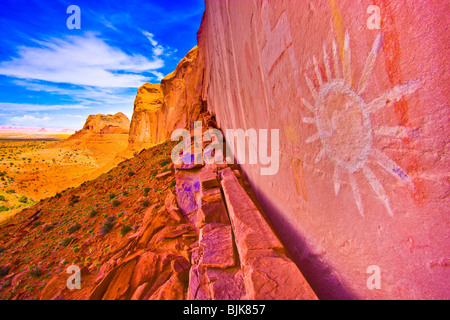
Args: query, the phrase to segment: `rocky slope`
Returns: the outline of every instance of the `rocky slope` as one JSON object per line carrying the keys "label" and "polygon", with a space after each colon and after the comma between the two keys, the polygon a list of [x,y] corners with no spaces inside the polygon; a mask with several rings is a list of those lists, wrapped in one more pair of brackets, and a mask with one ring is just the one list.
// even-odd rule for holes
{"label": "rocky slope", "polygon": [[[173,165],[169,157],[174,144],[166,142],[141,153],[93,181],[85,183],[78,188],[66,190],[59,195],[42,201],[34,207],[26,210],[1,226],[0,245],[0,297],[8,299],[148,299],[190,299],[194,300],[225,299],[316,299],[315,295],[252,199],[253,194],[236,166],[218,165]],[[81,268],[81,290],[69,290],[66,285],[69,275],[65,271],[70,264]],[[205,124],[211,123],[211,116],[204,115]]]}
{"label": "rocky slope", "polygon": [[[41,201],[33,207],[25,210],[1,225],[0,244],[0,296],[4,299],[31,299],[35,298],[56,299],[86,299],[91,295],[96,284],[106,276],[116,263],[115,254],[144,228],[144,224],[152,217],[153,224],[158,231],[169,217],[164,217],[158,222],[161,212],[157,215],[158,210],[165,207],[165,199],[169,193],[175,191],[175,187],[171,183],[174,179],[169,165],[171,145],[167,143],[151,150],[146,150],[133,159],[128,160],[94,180],[83,184],[77,188],[70,188],[53,197]],[[68,276],[65,272],[69,265],[77,265],[83,270],[82,279],[82,290],[68,291],[66,285]],[[167,175],[162,179],[157,176],[163,171]]]}

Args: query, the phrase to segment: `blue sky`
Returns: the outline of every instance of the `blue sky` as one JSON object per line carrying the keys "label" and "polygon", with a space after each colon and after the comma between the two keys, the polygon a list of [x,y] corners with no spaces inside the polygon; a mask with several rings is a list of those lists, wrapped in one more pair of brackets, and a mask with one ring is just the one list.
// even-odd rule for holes
{"label": "blue sky", "polygon": [[[158,83],[163,76],[173,71],[185,54],[196,45],[196,33],[199,29],[204,8],[204,0],[120,0],[75,1],[53,0],[49,1],[35,0],[1,0],[0,12],[0,126],[63,128],[80,129],[89,114],[111,114],[121,111],[131,118],[137,88],[145,82]],[[68,29],[66,22],[71,15],[65,12],[70,5],[77,5],[81,10],[81,29]]]}

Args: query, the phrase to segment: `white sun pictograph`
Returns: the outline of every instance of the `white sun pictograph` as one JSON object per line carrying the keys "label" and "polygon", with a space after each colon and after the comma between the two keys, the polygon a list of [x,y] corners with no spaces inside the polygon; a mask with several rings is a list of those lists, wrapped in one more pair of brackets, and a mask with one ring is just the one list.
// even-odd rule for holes
{"label": "white sun pictograph", "polygon": [[393,212],[387,195],[383,186],[368,165],[368,160],[371,159],[385,170],[401,181],[411,184],[410,178],[395,162],[379,150],[372,148],[374,135],[387,135],[397,137],[401,137],[407,132],[405,127],[383,127],[373,128],[371,121],[371,115],[383,108],[400,100],[403,96],[413,93],[418,89],[418,84],[415,80],[399,85],[384,93],[367,104],[361,96],[367,87],[382,43],[382,34],[378,35],[374,42],[363,69],[357,88],[353,87],[351,63],[350,37],[347,31],[345,37],[342,58],[342,74],[340,67],[336,41],[332,42],[332,55],[334,66],[334,78],[332,75],[329,56],[324,45],[325,80],[320,72],[317,58],[313,56],[314,72],[320,88],[315,87],[305,72],[305,79],[315,103],[311,103],[303,98],[302,102],[314,117],[303,117],[303,123],[316,125],[317,133],[306,139],[305,143],[321,142],[322,147],[314,162],[318,163],[327,158],[333,162],[335,166],[333,175],[335,194],[338,195],[343,175],[347,173],[357,207],[364,218],[364,212],[361,194],[354,174],[362,171],[378,198],[384,205],[388,214],[393,217]]}

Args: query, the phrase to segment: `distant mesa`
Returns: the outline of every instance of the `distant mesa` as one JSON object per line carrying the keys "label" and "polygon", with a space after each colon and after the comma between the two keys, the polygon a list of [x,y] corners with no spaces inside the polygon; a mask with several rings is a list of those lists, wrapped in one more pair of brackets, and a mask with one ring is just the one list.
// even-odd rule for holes
{"label": "distant mesa", "polygon": [[48,133],[71,134],[75,133],[75,130],[66,128],[66,129],[44,128],[23,127],[11,126],[0,126],[0,131],[14,133]]}

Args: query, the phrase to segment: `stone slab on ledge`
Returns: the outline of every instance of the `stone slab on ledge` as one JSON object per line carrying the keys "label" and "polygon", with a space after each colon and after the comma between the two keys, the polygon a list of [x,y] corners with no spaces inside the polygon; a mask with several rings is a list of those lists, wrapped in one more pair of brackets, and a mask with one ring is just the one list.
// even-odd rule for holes
{"label": "stone slab on ledge", "polygon": [[243,273],[247,295],[250,300],[316,300],[317,297],[298,268],[291,259],[286,256],[284,248],[279,240],[240,184],[231,169],[227,169],[220,171],[221,183],[234,233],[235,241]]}

